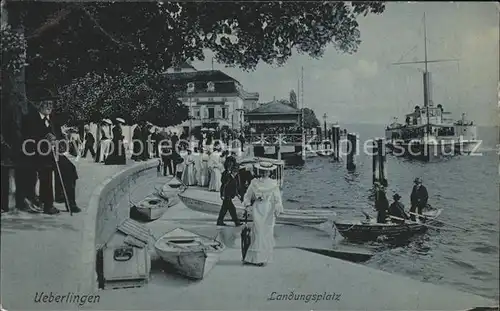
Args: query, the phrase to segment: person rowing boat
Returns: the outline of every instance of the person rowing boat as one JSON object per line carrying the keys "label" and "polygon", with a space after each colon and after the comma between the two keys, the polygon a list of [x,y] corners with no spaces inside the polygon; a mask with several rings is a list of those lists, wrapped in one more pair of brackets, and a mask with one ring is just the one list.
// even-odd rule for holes
{"label": "person rowing boat", "polygon": [[[407,214],[404,209],[404,205],[398,200],[402,197],[397,193],[393,195],[394,202],[389,206],[388,215],[391,216],[403,219],[407,219],[406,220],[410,218]],[[404,220],[398,220],[393,218],[391,222],[400,223],[404,223]]]}

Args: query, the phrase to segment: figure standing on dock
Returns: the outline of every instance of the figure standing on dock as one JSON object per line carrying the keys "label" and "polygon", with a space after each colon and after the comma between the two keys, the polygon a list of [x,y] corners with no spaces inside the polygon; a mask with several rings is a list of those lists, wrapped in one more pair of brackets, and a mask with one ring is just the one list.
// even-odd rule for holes
{"label": "figure standing on dock", "polygon": [[210,156],[209,160],[208,165],[210,172],[209,192],[210,191],[214,191],[218,192],[220,190],[221,184],[221,175],[223,167],[223,165],[220,161],[220,157],[221,153],[219,149],[219,147],[214,147],[216,148],[212,153]]}
{"label": "figure standing on dock", "polygon": [[277,167],[271,163],[267,162],[261,162],[255,165],[262,177],[252,180],[244,198],[244,206],[251,211],[253,222],[251,233],[251,243],[245,258],[245,263],[262,266],[272,260],[272,255],[275,244],[274,235],[274,227],[276,218],[283,210],[280,188],[276,180],[270,178],[271,171],[275,170]]}
{"label": "figure standing on dock", "polygon": [[377,223],[386,223],[387,214],[389,207],[389,202],[386,196],[386,194],[384,188],[379,182],[375,182],[375,208],[377,211]]}
{"label": "figure standing on dock", "polygon": [[185,185],[190,186],[192,186],[196,184],[195,173],[195,163],[194,159],[192,155],[192,151],[188,149],[187,151],[187,155],[185,157],[185,164],[184,169],[182,175],[182,181]]}
{"label": "figure standing on dock", "polygon": [[125,149],[123,141],[124,138],[122,129],[122,125],[125,124],[125,120],[121,118],[115,118],[115,125],[112,130],[113,137],[111,143],[111,147],[112,145],[111,151],[109,155],[105,160],[106,165],[126,165],[126,156]]}
{"label": "figure standing on dock", "polygon": [[235,207],[232,200],[238,195],[238,185],[236,176],[238,171],[237,166],[230,166],[229,170],[225,170],[222,176],[221,181],[222,185],[220,189],[220,193],[222,204],[217,221],[217,226],[225,226],[225,223],[223,221],[226,214],[228,210],[236,227],[241,225],[240,221],[237,216]]}
{"label": "figure standing on dock", "polygon": [[410,210],[411,216],[411,220],[414,221],[416,220],[415,214],[416,212],[420,215],[422,215],[423,210],[427,205],[428,197],[428,193],[426,187],[422,185],[422,179],[417,177],[414,181],[414,184],[410,198],[411,200],[411,206]]}

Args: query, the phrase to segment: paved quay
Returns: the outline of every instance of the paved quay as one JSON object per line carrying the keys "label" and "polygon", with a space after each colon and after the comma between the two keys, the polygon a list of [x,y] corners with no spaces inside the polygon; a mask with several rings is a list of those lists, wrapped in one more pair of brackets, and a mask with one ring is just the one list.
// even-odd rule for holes
{"label": "paved quay", "polygon": [[[130,160],[128,165],[119,166],[98,164],[89,158],[73,162],[77,168],[79,176],[77,182],[76,201],[82,212],[71,216],[66,211],[56,215],[33,214],[22,212],[18,214],[2,214],[1,219],[1,305],[8,310],[61,309],[78,309],[75,304],[61,305],[34,303],[34,299],[37,292],[53,292],[57,293],[80,292],[79,285],[80,277],[78,268],[81,261],[83,226],[83,221],[90,198],[98,185],[111,176],[131,165]],[[64,204],[54,204],[58,209],[65,210]],[[10,205],[14,205],[14,200],[10,199]]]}
{"label": "paved quay", "polygon": [[[203,281],[194,282],[172,274],[165,274],[157,265],[153,264],[150,281],[145,287],[138,288],[100,291],[100,301],[98,305],[85,305],[82,309],[147,310],[307,310],[315,309],[328,310],[464,310],[479,306],[491,306],[499,304],[483,297],[431,284],[421,282],[356,264],[298,249],[295,247],[331,247],[331,241],[328,233],[310,228],[299,229],[284,225],[276,225],[277,246],[274,255],[274,262],[264,267],[243,266],[241,262],[240,241],[240,229],[232,227],[219,229],[215,226],[216,216],[193,211],[180,203],[167,211],[160,219],[146,224],[156,238],[178,226],[211,237],[217,237],[224,241],[228,248],[224,251],[219,262]],[[134,191],[132,198],[136,203],[169,180],[162,177],[150,182],[139,185]],[[153,263],[159,260],[151,246]],[[128,208],[129,204],[124,204],[121,208]],[[300,300],[288,300],[293,296]],[[305,301],[312,298],[316,301]]]}

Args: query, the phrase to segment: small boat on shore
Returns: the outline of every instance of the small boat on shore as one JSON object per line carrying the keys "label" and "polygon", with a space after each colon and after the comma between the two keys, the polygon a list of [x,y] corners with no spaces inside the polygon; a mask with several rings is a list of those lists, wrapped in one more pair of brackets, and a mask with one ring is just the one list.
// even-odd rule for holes
{"label": "small boat on shore", "polygon": [[423,223],[408,221],[404,223],[396,223],[392,222],[384,223],[377,223],[374,218],[361,221],[358,220],[354,221],[334,221],[335,228],[345,239],[359,242],[376,241],[380,239],[389,240],[406,240],[415,235],[424,233],[428,230],[428,225],[440,215],[441,209],[423,212],[423,214],[427,220]]}
{"label": "small boat on shore", "polygon": [[191,279],[200,280],[204,278],[218,262],[221,254],[225,248],[223,243],[208,237],[202,236],[181,228],[177,228],[167,233],[157,240],[154,246],[157,253],[161,258],[164,261],[174,268],[177,273]]}
{"label": "small boat on shore", "polygon": [[[190,209],[201,212],[211,214],[218,214],[220,210],[222,203],[219,192],[208,191],[206,187],[190,186],[184,188],[179,194],[180,200]],[[276,219],[277,223],[284,224],[309,225],[325,223],[337,214],[332,211],[328,211],[289,209],[285,208],[284,212],[279,215]],[[261,159],[275,164],[277,168],[274,174],[280,188],[283,186],[284,170],[284,160],[278,160],[253,157],[249,158],[243,158],[238,161],[241,166],[258,163]],[[233,202],[236,208],[238,218],[243,219],[245,208],[239,200],[235,199]],[[252,221],[250,214],[248,221]]]}
{"label": "small boat on shore", "polygon": [[[222,201],[220,198],[219,192],[212,192],[208,191],[204,188],[198,187],[189,187],[179,194],[180,200],[189,208],[193,210],[210,214],[218,214],[222,205]],[[277,223],[286,224],[320,224],[325,222],[335,216],[335,212],[329,211],[303,210],[297,210],[285,209],[284,212],[279,215],[276,220]],[[243,219],[245,209],[239,200],[233,200],[237,212],[238,218]],[[249,221],[251,221],[251,215],[249,215]]]}
{"label": "small boat on shore", "polygon": [[160,189],[156,189],[156,195],[162,198],[163,199],[168,201],[168,204],[167,202],[169,208],[179,203],[180,201],[178,194],[180,193],[182,184],[178,179],[174,177],[168,182]]}
{"label": "small boat on shore", "polygon": [[134,206],[138,213],[145,217],[149,220],[155,220],[161,217],[171,205],[169,205],[169,201],[159,197],[156,195],[150,195],[136,204]]}

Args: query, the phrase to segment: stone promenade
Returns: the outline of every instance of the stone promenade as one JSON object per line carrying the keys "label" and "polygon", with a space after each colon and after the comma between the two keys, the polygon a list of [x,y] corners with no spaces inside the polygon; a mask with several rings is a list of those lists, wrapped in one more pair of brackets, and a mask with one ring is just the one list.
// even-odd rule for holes
{"label": "stone promenade", "polygon": [[[54,309],[55,305],[34,303],[34,299],[37,292],[79,292],[79,267],[81,260],[81,246],[83,222],[89,200],[96,187],[109,177],[122,170],[125,166],[112,166],[95,163],[90,158],[72,162],[77,166],[79,177],[77,183],[76,202],[83,212],[70,216],[65,210],[64,204],[54,205],[63,211],[57,215],[33,214],[23,212],[2,214],[1,219],[1,305],[8,310]],[[73,307],[77,310],[77,305],[60,306],[66,310]],[[14,204],[11,198],[10,206]]]}

